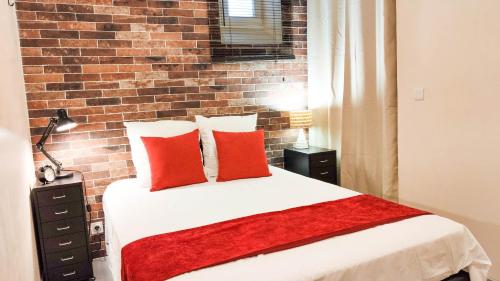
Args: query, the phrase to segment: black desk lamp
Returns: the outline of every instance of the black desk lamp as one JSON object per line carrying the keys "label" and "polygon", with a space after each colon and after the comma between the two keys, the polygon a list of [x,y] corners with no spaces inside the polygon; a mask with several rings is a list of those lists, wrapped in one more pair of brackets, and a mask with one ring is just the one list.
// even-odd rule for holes
{"label": "black desk lamp", "polygon": [[76,127],[77,123],[70,118],[69,118],[65,109],[58,109],[57,112],[57,117],[52,117],[40,140],[37,142],[36,146],[56,167],[56,178],[62,178],[71,177],[73,174],[73,172],[64,172],[61,162],[55,159],[44,149],[44,145],[47,139],[52,133],[54,129],[58,132],[66,131]]}

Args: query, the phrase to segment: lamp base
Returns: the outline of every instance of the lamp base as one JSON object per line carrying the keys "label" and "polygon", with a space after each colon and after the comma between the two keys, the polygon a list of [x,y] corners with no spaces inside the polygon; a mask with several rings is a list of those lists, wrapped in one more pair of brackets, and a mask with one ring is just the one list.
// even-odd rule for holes
{"label": "lamp base", "polygon": [[69,171],[63,171],[65,170],[61,171],[56,175],[56,179],[60,179],[69,178],[73,177],[74,173],[75,172]]}
{"label": "lamp base", "polygon": [[307,143],[305,144],[294,143],[293,147],[297,149],[308,149],[309,147],[309,145]]}
{"label": "lamp base", "polygon": [[305,149],[309,148],[309,145],[307,140],[305,136],[304,129],[300,129],[299,134],[297,140],[294,144],[293,147],[297,149]]}

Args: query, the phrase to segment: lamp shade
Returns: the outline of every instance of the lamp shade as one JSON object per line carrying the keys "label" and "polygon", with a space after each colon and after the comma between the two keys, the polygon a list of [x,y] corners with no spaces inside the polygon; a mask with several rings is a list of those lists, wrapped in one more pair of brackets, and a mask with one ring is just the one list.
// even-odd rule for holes
{"label": "lamp shade", "polygon": [[77,123],[75,121],[68,117],[67,113],[65,109],[59,109],[57,112],[57,117],[58,115],[57,122],[56,132],[61,132],[69,130],[76,127],[77,125]]}
{"label": "lamp shade", "polygon": [[302,110],[300,111],[294,111],[290,112],[290,127],[293,128],[308,128],[312,126],[312,111],[310,110]]}

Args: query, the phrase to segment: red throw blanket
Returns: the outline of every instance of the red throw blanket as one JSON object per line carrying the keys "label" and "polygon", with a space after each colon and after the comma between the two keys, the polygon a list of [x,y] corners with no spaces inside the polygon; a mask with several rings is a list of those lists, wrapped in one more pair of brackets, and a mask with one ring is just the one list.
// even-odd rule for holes
{"label": "red throw blanket", "polygon": [[283,250],[315,242],[335,236],[351,233],[380,225],[398,221],[429,213],[366,195],[360,195],[349,198],[279,211],[254,215],[185,230],[148,237],[133,242],[125,246],[122,250],[122,281],[162,281],[184,273],[244,258]]}

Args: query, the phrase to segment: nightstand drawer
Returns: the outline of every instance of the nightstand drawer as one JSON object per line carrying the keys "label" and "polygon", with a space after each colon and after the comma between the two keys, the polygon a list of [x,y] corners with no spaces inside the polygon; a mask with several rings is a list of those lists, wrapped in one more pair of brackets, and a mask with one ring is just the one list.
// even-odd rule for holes
{"label": "nightstand drawer", "polygon": [[311,172],[311,178],[317,179],[326,182],[333,184],[337,184],[337,179],[336,181],[337,176],[336,173],[337,173],[335,165],[330,167],[317,167],[312,169]]}
{"label": "nightstand drawer", "polygon": [[45,239],[44,242],[45,252],[49,253],[67,250],[81,247],[86,246],[86,237],[85,232],[76,233],[64,236],[60,236],[53,238]]}
{"label": "nightstand drawer", "polygon": [[311,169],[311,177],[314,178],[318,179],[323,178],[336,177],[336,168],[335,166],[332,166],[328,167],[316,167]]}
{"label": "nightstand drawer", "polygon": [[325,152],[327,153],[314,154],[310,156],[310,166],[313,167],[322,167],[335,166],[336,164],[336,153],[334,152]]}
{"label": "nightstand drawer", "polygon": [[65,219],[80,216],[82,216],[82,206],[81,202],[75,202],[73,203],[63,204],[39,208],[41,222],[46,222]]}
{"label": "nightstand drawer", "polygon": [[84,226],[83,217],[77,217],[75,218],[69,219],[51,222],[45,223],[42,224],[42,230],[43,238],[47,238],[64,235],[79,232],[84,232]]}
{"label": "nightstand drawer", "polygon": [[49,272],[49,281],[55,281],[76,280],[81,280],[86,277],[90,278],[91,274],[91,269],[89,263],[80,263],[78,264],[72,265],[54,269]]}
{"label": "nightstand drawer", "polygon": [[56,205],[69,202],[80,201],[82,200],[81,192],[81,188],[77,186],[73,186],[75,187],[70,187],[37,192],[37,196],[38,204],[40,207],[47,206]]}
{"label": "nightstand drawer", "polygon": [[87,248],[83,247],[66,251],[49,254],[47,254],[47,264],[48,268],[53,268],[62,266],[66,266],[72,264],[88,261],[88,255]]}

